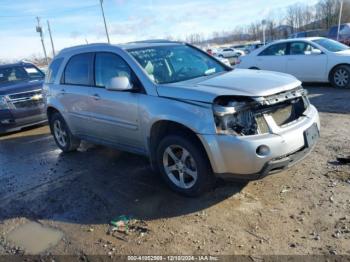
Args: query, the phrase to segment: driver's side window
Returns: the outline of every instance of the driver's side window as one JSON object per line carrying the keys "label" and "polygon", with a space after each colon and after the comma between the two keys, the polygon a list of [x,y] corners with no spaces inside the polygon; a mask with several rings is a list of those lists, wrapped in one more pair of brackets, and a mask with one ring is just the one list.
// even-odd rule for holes
{"label": "driver's side window", "polygon": [[124,76],[129,78],[130,82],[132,82],[132,75],[131,70],[127,63],[119,56],[112,53],[102,52],[100,53],[96,53],[95,62],[95,85],[98,87],[106,87],[113,77],[120,77]]}
{"label": "driver's side window", "polygon": [[303,42],[291,42],[290,45],[290,55],[310,55],[315,48],[311,45],[309,43]]}

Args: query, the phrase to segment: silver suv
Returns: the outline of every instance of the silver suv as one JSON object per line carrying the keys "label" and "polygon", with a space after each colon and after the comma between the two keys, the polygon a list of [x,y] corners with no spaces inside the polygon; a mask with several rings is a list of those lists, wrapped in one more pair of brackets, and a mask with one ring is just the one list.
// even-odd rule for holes
{"label": "silver suv", "polygon": [[215,175],[235,177],[246,179],[257,179],[275,171],[281,170],[300,160],[310,152],[319,137],[319,119],[317,110],[311,105],[301,84],[296,78],[286,74],[264,71],[236,69],[229,67],[197,48],[185,43],[165,41],[144,41],[122,45],[94,44],[74,47],[62,50],[51,63],[44,86],[50,128],[58,147],[65,152],[76,150],[79,146],[81,139],[127,151],[147,156],[153,168],[161,173],[165,181],[173,190],[189,196],[197,195],[208,189],[213,183]]}

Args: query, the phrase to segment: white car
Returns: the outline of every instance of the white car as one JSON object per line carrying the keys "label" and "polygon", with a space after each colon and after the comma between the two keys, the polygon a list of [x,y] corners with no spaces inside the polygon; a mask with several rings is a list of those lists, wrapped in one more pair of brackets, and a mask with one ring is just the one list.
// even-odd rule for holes
{"label": "white car", "polygon": [[229,59],[221,57],[214,57],[217,59],[228,66],[232,67],[231,66],[231,64]]}
{"label": "white car", "polygon": [[328,82],[337,87],[346,88],[350,88],[350,48],[336,41],[320,37],[304,38],[282,40],[271,43],[254,51],[248,55],[241,58],[237,68],[256,69],[275,71],[291,74],[304,82]]}
{"label": "white car", "polygon": [[213,55],[221,58],[225,58],[238,57],[244,55],[245,55],[244,51],[232,48],[222,48],[215,50],[213,53]]}

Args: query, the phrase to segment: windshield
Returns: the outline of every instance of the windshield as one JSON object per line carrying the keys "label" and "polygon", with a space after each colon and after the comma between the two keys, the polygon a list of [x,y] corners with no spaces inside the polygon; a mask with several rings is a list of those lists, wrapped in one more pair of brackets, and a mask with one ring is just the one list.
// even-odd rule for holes
{"label": "windshield", "polygon": [[25,81],[32,80],[36,80],[43,79],[44,75],[40,70],[33,66],[10,66],[8,67],[1,67],[0,70],[0,85],[7,84],[7,83]]}
{"label": "windshield", "polygon": [[151,79],[156,83],[160,84],[177,82],[227,71],[227,68],[210,56],[196,49],[186,45],[166,45],[168,46],[163,46],[144,48],[128,50],[129,52],[145,70]]}
{"label": "windshield", "polygon": [[318,44],[323,47],[329,51],[334,52],[338,52],[346,50],[350,49],[349,48],[349,47],[343,44],[336,41],[329,39],[324,38],[320,39],[317,39],[312,41]]}

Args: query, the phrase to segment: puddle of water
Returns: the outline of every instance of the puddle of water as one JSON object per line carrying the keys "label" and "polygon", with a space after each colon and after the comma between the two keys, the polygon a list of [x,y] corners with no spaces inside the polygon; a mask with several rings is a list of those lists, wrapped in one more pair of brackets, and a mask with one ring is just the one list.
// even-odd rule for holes
{"label": "puddle of water", "polygon": [[29,222],[11,231],[7,237],[7,241],[8,240],[16,245],[21,247],[29,254],[38,254],[55,245],[62,239],[63,233],[57,230],[43,226],[38,223],[34,222]]}

